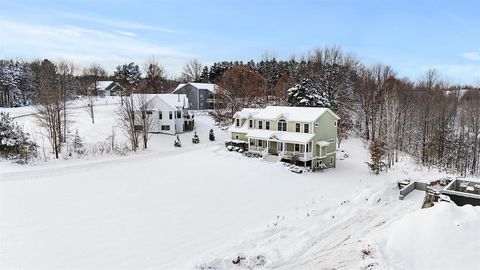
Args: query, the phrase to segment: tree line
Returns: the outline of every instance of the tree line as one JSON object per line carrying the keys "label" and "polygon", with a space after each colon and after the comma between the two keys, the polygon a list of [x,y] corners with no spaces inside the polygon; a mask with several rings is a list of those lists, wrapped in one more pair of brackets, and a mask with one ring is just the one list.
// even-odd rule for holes
{"label": "tree line", "polygon": [[[270,54],[265,54],[260,61],[223,61],[204,66],[197,59],[186,63],[180,76],[174,79],[167,79],[164,69],[154,57],[146,62],[142,68],[133,62],[117,66],[113,74],[109,74],[99,65],[93,64],[80,71],[74,64],[64,61],[55,63],[48,60],[25,62],[0,60],[0,106],[20,106],[32,103],[40,104],[39,119],[49,134],[53,152],[58,153],[61,149],[69,122],[67,102],[75,96],[80,94],[93,96],[84,90],[99,80],[115,80],[124,87],[126,93],[155,93],[170,92],[180,82],[193,82],[214,83],[220,85],[215,98],[219,106],[211,113],[218,124],[229,124],[234,113],[245,107],[262,107],[268,105],[307,106],[328,107],[341,117],[338,128],[338,143],[350,135],[360,136],[369,143],[371,155],[370,166],[375,173],[388,169],[397,162],[400,153],[408,153],[423,165],[458,172],[464,174],[479,174],[480,130],[480,91],[476,87],[451,85],[434,69],[428,71],[417,81],[399,77],[389,65],[365,65],[355,56],[336,47],[326,47],[308,52],[303,56],[286,60],[278,60]],[[87,108],[94,123],[94,103],[92,99]],[[149,136],[142,134],[131,143],[133,148],[138,148],[138,138]],[[134,100],[130,100],[126,107],[132,107],[124,117],[129,118]],[[129,121],[130,133],[135,134],[134,121]]]}

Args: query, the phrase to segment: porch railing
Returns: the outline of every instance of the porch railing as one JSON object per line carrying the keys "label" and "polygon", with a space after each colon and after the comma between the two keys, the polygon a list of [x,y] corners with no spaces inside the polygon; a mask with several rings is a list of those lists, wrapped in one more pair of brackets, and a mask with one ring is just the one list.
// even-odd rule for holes
{"label": "porch railing", "polygon": [[268,149],[263,147],[253,146],[249,146],[249,151],[254,152],[262,153],[262,152],[266,150],[268,151]]}
{"label": "porch railing", "polygon": [[303,153],[305,152],[289,151],[282,151],[284,156],[295,157],[301,159],[306,159],[308,160],[313,158],[313,153],[311,152]]}

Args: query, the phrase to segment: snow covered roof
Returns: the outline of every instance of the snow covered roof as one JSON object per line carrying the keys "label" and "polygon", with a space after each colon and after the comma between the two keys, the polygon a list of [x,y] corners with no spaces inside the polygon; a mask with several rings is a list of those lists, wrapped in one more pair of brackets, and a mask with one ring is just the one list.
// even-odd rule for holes
{"label": "snow covered roof", "polygon": [[[111,81],[97,81],[97,90],[104,91],[109,89],[110,88],[115,88],[113,87],[118,86],[122,87],[117,82]],[[94,88],[94,85],[92,84],[91,88]]]}
{"label": "snow covered roof", "polygon": [[328,146],[330,143],[327,141],[318,141],[316,144],[320,146]]}
{"label": "snow covered roof", "polygon": [[235,122],[232,126],[231,125],[228,129],[229,132],[242,133],[247,133],[249,129],[248,128],[248,124],[246,120],[245,123],[240,127],[236,127]]}
{"label": "snow covered roof", "polygon": [[246,136],[248,137],[262,139],[269,139],[273,137],[274,134],[275,136],[275,131],[271,130],[267,130],[253,129],[248,132]]}
{"label": "snow covered roof", "polygon": [[134,102],[138,102],[142,96],[144,96],[149,105],[148,105],[150,109],[154,108],[158,108],[162,106],[161,103],[165,104],[173,109],[182,108],[188,109],[188,97],[184,94],[132,94],[132,99],[133,98]]}
{"label": "snow covered roof", "polygon": [[269,106],[259,111],[255,116],[256,119],[275,120],[280,118],[284,118],[286,120],[291,121],[312,122],[318,119],[323,113],[328,112],[338,120],[340,118],[328,108],[314,107],[299,107],[277,106]]}
{"label": "snow covered roof", "polygon": [[308,133],[287,132],[283,131],[263,130],[256,129],[249,131],[246,135],[247,137],[252,138],[269,140],[276,139],[280,141],[286,142],[299,143],[307,143],[312,140],[315,135],[316,134]]}
{"label": "snow covered roof", "polygon": [[218,87],[216,84],[204,83],[196,83],[190,82],[186,84],[183,83],[178,85],[173,92],[174,92],[188,84],[193,86],[198,89],[205,89],[213,93],[215,93],[215,92]]}
{"label": "snow covered roof", "polygon": [[240,118],[245,119],[255,115],[259,112],[261,111],[261,109],[245,108],[240,111],[239,111],[234,114],[234,118]]}
{"label": "snow covered roof", "polygon": [[184,94],[157,94],[157,97],[162,99],[164,101],[169,105],[176,108],[180,107],[184,108],[188,108],[188,99],[186,95]]}
{"label": "snow covered roof", "polygon": [[112,81],[97,81],[97,89],[100,90],[104,90],[113,83],[115,82]]}

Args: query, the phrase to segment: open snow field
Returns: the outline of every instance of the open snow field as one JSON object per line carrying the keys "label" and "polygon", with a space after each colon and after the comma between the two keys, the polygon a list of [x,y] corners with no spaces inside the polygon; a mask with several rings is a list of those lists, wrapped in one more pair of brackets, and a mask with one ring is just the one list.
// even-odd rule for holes
{"label": "open snow field", "polygon": [[[421,211],[422,194],[412,193],[403,201],[398,200],[397,180],[409,177],[415,180],[433,180],[443,175],[414,166],[407,157],[392,170],[377,176],[370,175],[366,165],[368,153],[359,139],[349,139],[341,146],[350,157],[338,161],[338,168],[316,173],[293,174],[278,163],[271,163],[226,151],[222,143],[227,134],[214,126],[209,116],[196,115],[196,123],[201,142],[198,146],[191,144],[192,133],[181,134],[183,148],[173,148],[173,135],[153,135],[149,150],[120,157],[112,156],[94,157],[84,160],[39,161],[31,165],[17,165],[0,161],[0,269],[250,269],[254,268],[303,269],[335,268],[340,269],[425,269],[432,265],[434,269],[474,269],[480,265],[479,242],[470,239],[480,239],[480,207],[458,207],[448,204],[441,204]],[[73,110],[75,125],[86,144],[104,141],[115,127],[115,104],[98,106],[96,122],[93,126],[83,108]],[[33,115],[16,118],[26,128],[36,129]],[[218,142],[207,142],[209,128],[214,128]],[[241,256],[238,265],[231,262]],[[21,115],[29,112],[23,107]]]}

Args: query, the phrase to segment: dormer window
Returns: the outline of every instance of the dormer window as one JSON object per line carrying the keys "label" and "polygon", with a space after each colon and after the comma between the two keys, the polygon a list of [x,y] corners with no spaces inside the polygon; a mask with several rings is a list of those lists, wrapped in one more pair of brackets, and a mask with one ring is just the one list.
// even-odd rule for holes
{"label": "dormer window", "polygon": [[266,121],[265,124],[266,130],[270,130],[270,121]]}
{"label": "dormer window", "polygon": [[286,131],[287,129],[287,122],[284,120],[279,120],[278,123],[278,131]]}
{"label": "dormer window", "polygon": [[263,122],[261,121],[258,122],[258,127],[259,129],[263,129]]}
{"label": "dormer window", "polygon": [[251,118],[249,121],[249,128],[253,128],[253,121]]}
{"label": "dormer window", "polygon": [[240,119],[237,118],[236,121],[236,127],[239,127],[240,125]]}
{"label": "dormer window", "polygon": [[304,133],[309,133],[309,124],[304,124]]}

